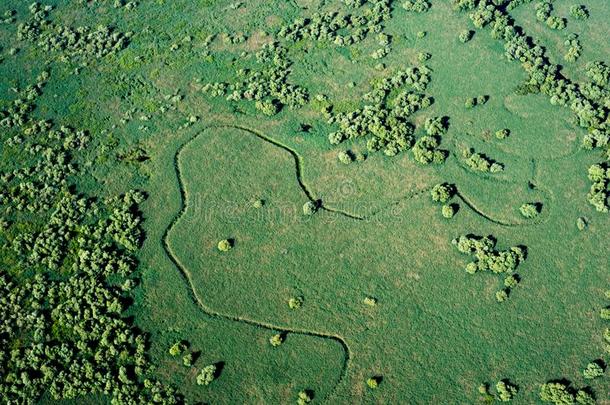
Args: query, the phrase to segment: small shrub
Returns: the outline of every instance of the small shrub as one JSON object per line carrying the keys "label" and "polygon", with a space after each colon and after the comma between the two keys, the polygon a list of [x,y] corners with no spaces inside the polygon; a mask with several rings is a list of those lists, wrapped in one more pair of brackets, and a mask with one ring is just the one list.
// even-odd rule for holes
{"label": "small shrub", "polygon": [[298,405],[302,405],[310,403],[313,399],[313,392],[310,390],[304,390],[299,392],[297,399],[297,403]]}
{"label": "small shrub", "polygon": [[284,339],[283,335],[281,334],[276,334],[272,336],[271,336],[269,340],[271,346],[275,347],[279,346],[283,343]]}
{"label": "small shrub", "polygon": [[524,217],[529,219],[534,218],[539,215],[540,211],[540,203],[526,203],[520,206],[520,212]]}
{"label": "small shrub", "polygon": [[510,130],[505,128],[506,129],[502,129],[495,132],[495,135],[497,139],[503,139],[507,138],[510,134]]}
{"label": "small shrub", "polygon": [[368,378],[366,382],[367,386],[371,389],[377,389],[380,383],[380,377],[374,376],[369,378]]}
{"label": "small shrub", "polygon": [[496,298],[497,302],[501,303],[507,300],[508,298],[508,294],[507,290],[501,290],[496,292]]}
{"label": "small shrub", "polygon": [[600,377],[604,374],[605,371],[603,367],[597,361],[595,362],[590,362],[587,366],[583,371],[583,374],[584,378],[588,379],[592,379]]}
{"label": "small shrub", "polygon": [[219,241],[217,245],[218,250],[222,252],[227,252],[232,249],[233,245],[232,241],[227,239],[226,239]]}
{"label": "small shrub", "polygon": [[309,216],[310,216],[316,213],[318,209],[318,204],[312,201],[307,201],[303,206],[303,211],[304,215]]}
{"label": "small shrub", "polygon": [[373,297],[365,297],[363,302],[364,302],[365,305],[372,306],[376,306],[377,304],[377,299]]}
{"label": "small shrub", "polygon": [[340,151],[337,156],[339,161],[344,164],[348,164],[352,162],[354,159],[352,155],[349,151]]}
{"label": "small shrub", "polygon": [[457,211],[456,206],[453,204],[445,204],[447,205],[443,205],[441,210],[443,218],[449,219],[453,218],[455,214]]}
{"label": "small shrub", "polygon": [[587,220],[583,217],[579,217],[576,222],[577,228],[581,231],[585,230],[587,228],[588,224]]}
{"label": "small shrub", "polygon": [[464,30],[460,32],[459,37],[458,37],[460,42],[464,43],[469,42],[472,38],[474,34],[474,31],[468,30]]}
{"label": "small shrub", "polygon": [[496,385],[496,389],[499,398],[502,402],[506,402],[511,401],[518,391],[517,387],[506,380],[501,380]]}
{"label": "small shrub", "polygon": [[192,367],[193,357],[192,353],[188,353],[184,355],[182,359],[183,361],[183,365],[186,367]]}
{"label": "small shrub", "polygon": [[183,341],[179,341],[170,347],[169,352],[170,355],[175,357],[183,353],[186,349],[186,345]]}
{"label": "small shrub", "polygon": [[513,288],[517,286],[518,282],[518,280],[516,276],[514,275],[509,275],[511,276],[507,276],[504,280],[504,286],[508,288]]}
{"label": "small shrub", "polygon": [[288,305],[290,309],[297,309],[301,308],[302,305],[304,300],[303,301],[303,297],[293,297],[288,300]]}

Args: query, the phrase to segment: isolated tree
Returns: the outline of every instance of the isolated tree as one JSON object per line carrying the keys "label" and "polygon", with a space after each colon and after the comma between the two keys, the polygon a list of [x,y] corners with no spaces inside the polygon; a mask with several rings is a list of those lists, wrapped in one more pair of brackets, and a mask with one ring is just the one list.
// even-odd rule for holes
{"label": "isolated tree", "polygon": [[446,204],[442,206],[441,212],[443,217],[449,219],[453,218],[457,210],[455,205],[453,204]]}
{"label": "isolated tree", "polygon": [[540,204],[538,203],[523,203],[520,208],[520,212],[525,218],[529,218],[530,219],[535,217],[539,215],[540,210],[539,209]]}
{"label": "isolated tree", "polygon": [[217,371],[217,367],[214,363],[203,368],[197,376],[196,381],[197,385],[208,385],[215,380]]}
{"label": "isolated tree", "polygon": [[589,379],[593,379],[599,377],[603,375],[605,370],[604,369],[599,363],[600,362],[594,361],[596,362],[590,362],[583,371],[583,374],[584,378]]}
{"label": "isolated tree", "polygon": [[183,353],[186,349],[186,345],[183,341],[179,341],[172,345],[169,350],[169,354],[172,356],[177,356]]}
{"label": "isolated tree", "polygon": [[269,340],[270,344],[274,347],[276,347],[282,344],[284,340],[283,335],[278,333],[271,336]]}
{"label": "isolated tree", "polygon": [[309,390],[303,390],[298,393],[297,400],[297,405],[304,405],[309,403],[312,402],[313,398],[314,398],[313,391]]}
{"label": "isolated tree", "polygon": [[229,239],[225,239],[220,241],[219,240],[217,247],[219,251],[223,252],[227,252],[232,249],[233,245],[232,241],[228,240]]}
{"label": "isolated tree", "polygon": [[307,201],[303,206],[303,211],[304,215],[309,216],[310,216],[316,213],[318,209],[318,204],[312,201]]}

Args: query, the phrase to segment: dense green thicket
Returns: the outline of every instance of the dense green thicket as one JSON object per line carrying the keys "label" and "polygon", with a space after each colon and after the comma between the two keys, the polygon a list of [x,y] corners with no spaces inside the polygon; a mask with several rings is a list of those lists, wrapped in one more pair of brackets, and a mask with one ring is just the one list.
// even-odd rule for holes
{"label": "dense green thicket", "polygon": [[34,121],[31,113],[49,75],[43,72],[35,85],[27,88],[1,113],[4,129],[1,134],[3,146],[13,159],[0,161],[0,213],[3,226],[0,230],[0,305],[4,310],[0,312],[0,397],[13,403],[31,403],[47,392],[53,399],[68,399],[93,393],[107,394],[116,403],[178,402],[179,398],[173,390],[147,377],[152,369],[146,355],[146,337],[122,317],[129,293],[136,285],[136,262],[134,255],[142,242],[141,217],[136,207],[145,199],[143,193],[131,191],[119,196],[100,199],[79,193],[76,187],[77,178],[87,175],[83,172],[89,137],[86,132],[57,125],[50,121]]}
{"label": "dense green thicket", "polygon": [[235,73],[239,79],[231,84],[220,82],[210,83],[203,86],[202,91],[215,96],[225,96],[228,101],[253,100],[257,109],[266,115],[274,115],[279,112],[284,105],[296,108],[300,107],[308,101],[309,96],[306,89],[288,82],[291,63],[287,57],[287,49],[277,42],[264,44],[262,50],[256,53],[257,66],[262,66],[262,69],[242,69]]}
{"label": "dense green thicket", "polygon": [[17,38],[31,42],[42,51],[47,52],[51,51],[58,52],[63,59],[78,57],[99,58],[115,53],[127,46],[132,33],[125,33],[115,32],[111,27],[99,26],[94,29],[87,27],[80,27],[74,28],[55,23],[48,19],[48,13],[52,10],[52,6],[42,6],[38,3],[32,3],[30,7],[31,19],[27,22],[19,24]]}
{"label": "dense green thicket", "polygon": [[476,260],[468,263],[465,268],[469,274],[474,274],[478,272],[490,271],[496,274],[505,274],[504,285],[505,288],[496,293],[497,300],[501,302],[507,299],[511,290],[519,283],[519,276],[514,273],[519,265],[526,259],[527,249],[523,246],[515,246],[503,251],[496,250],[496,239],[492,236],[483,237],[474,235],[463,235],[451,241],[461,253],[474,255]]}
{"label": "dense green thicket", "polygon": [[291,23],[282,27],[277,33],[278,37],[291,42],[296,42],[303,39],[308,39],[318,41],[327,41],[339,46],[348,46],[362,41],[371,33],[380,33],[383,28],[383,22],[391,17],[390,0],[364,0],[360,1],[344,1],[350,12],[346,13],[335,12],[315,13],[309,18],[298,18]]}
{"label": "dense green thicket", "polygon": [[[364,100],[367,104],[362,108],[350,112],[333,114],[331,105],[323,104],[323,112],[329,115],[328,123],[338,125],[339,129],[335,132],[331,132],[328,137],[331,144],[338,144],[348,139],[367,138],[367,147],[369,151],[377,151],[382,150],[386,156],[393,156],[404,150],[413,149],[414,158],[421,163],[442,163],[447,156],[447,152],[439,149],[441,137],[448,129],[448,118],[441,117],[429,118],[424,125],[425,135],[415,139],[415,127],[408,119],[419,110],[429,107],[432,103],[432,98],[422,93],[426,88],[430,80],[430,71],[426,66],[409,68],[405,71],[398,71],[392,77],[379,80],[373,84],[373,90],[364,95]],[[406,86],[412,87],[412,90],[402,88]]]}

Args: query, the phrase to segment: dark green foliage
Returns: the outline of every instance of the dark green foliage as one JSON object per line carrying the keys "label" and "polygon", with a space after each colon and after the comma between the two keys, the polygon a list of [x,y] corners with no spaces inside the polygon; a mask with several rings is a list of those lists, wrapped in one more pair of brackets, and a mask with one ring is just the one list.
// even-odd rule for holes
{"label": "dark green foliage", "polygon": [[[0,161],[0,170],[4,179],[0,193],[0,206],[10,215],[12,238],[9,245],[1,247],[4,258],[10,249],[14,265],[0,270],[0,330],[0,395],[6,402],[23,403],[33,402],[46,393],[54,400],[70,399],[91,394],[104,394],[117,403],[145,403],[153,400],[174,403],[180,399],[173,390],[147,377],[151,366],[146,354],[146,337],[123,318],[128,295],[135,284],[136,262],[133,256],[142,243],[141,215],[136,207],[145,199],[141,192],[134,191],[101,200],[78,192],[73,183],[74,179],[88,176],[79,165],[88,145],[89,137],[86,132],[56,125],[50,121],[36,121],[29,115],[42,88],[40,84],[27,90],[24,101],[16,111],[3,112],[3,124],[12,130],[3,147],[10,151],[19,169],[11,170],[9,161]],[[29,268],[28,272],[14,271],[18,268]],[[32,215],[36,215],[36,224],[32,223]],[[5,176],[7,169],[12,172],[11,176]]]}

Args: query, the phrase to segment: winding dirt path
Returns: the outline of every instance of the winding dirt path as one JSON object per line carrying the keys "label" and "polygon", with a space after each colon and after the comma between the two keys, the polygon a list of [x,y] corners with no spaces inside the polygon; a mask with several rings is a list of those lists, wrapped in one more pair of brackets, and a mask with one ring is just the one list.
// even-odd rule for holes
{"label": "winding dirt path", "polygon": [[[174,252],[169,241],[169,237],[173,229],[187,210],[188,193],[184,186],[180,163],[180,156],[183,150],[193,141],[208,130],[213,129],[231,128],[243,130],[287,151],[294,157],[298,182],[303,191],[310,200],[314,201],[314,197],[302,180],[301,160],[296,152],[274,140],[249,129],[236,126],[208,126],[199,131],[180,146],[174,156],[174,168],[176,172],[181,201],[179,210],[163,234],[161,242],[166,254],[179,271],[188,288],[191,300],[209,317],[243,323],[261,329],[288,334],[297,334],[319,338],[329,339],[338,343],[344,351],[344,357],[340,375],[336,383],[323,400],[328,400],[336,391],[338,386],[344,381],[347,374],[352,356],[351,351],[345,339],[337,334],[298,328],[293,328],[256,320],[241,316],[224,313],[208,306],[198,292],[189,270],[180,260]],[[328,210],[351,218],[349,214],[336,210]]]}
{"label": "winding dirt path", "polygon": [[[414,190],[398,200],[391,203],[366,216],[360,216],[338,209],[326,206],[318,199],[313,191],[304,181],[302,157],[292,148],[256,130],[238,125],[211,125],[202,128],[182,144],[175,153],[173,163],[177,178],[181,201],[179,210],[163,234],[162,239],[162,245],[168,257],[176,267],[187,286],[191,300],[207,315],[214,318],[243,323],[261,329],[288,334],[297,334],[335,341],[341,346],[344,352],[343,364],[339,378],[333,387],[322,401],[327,400],[335,394],[341,383],[345,381],[352,357],[352,353],[346,340],[339,334],[278,325],[272,323],[260,321],[243,316],[228,314],[208,306],[198,292],[189,270],[180,260],[174,252],[169,241],[170,234],[187,210],[189,198],[184,183],[180,162],[181,154],[188,145],[209,130],[218,129],[235,129],[245,132],[289,153],[294,159],[296,179],[302,191],[309,200],[317,204],[319,209],[351,219],[359,221],[367,220],[383,212],[396,206],[402,202],[425,194],[431,187]],[[458,191],[456,196],[475,213],[495,224],[509,227],[533,225],[537,222],[523,223],[513,223],[495,219],[481,210],[468,198]]]}

